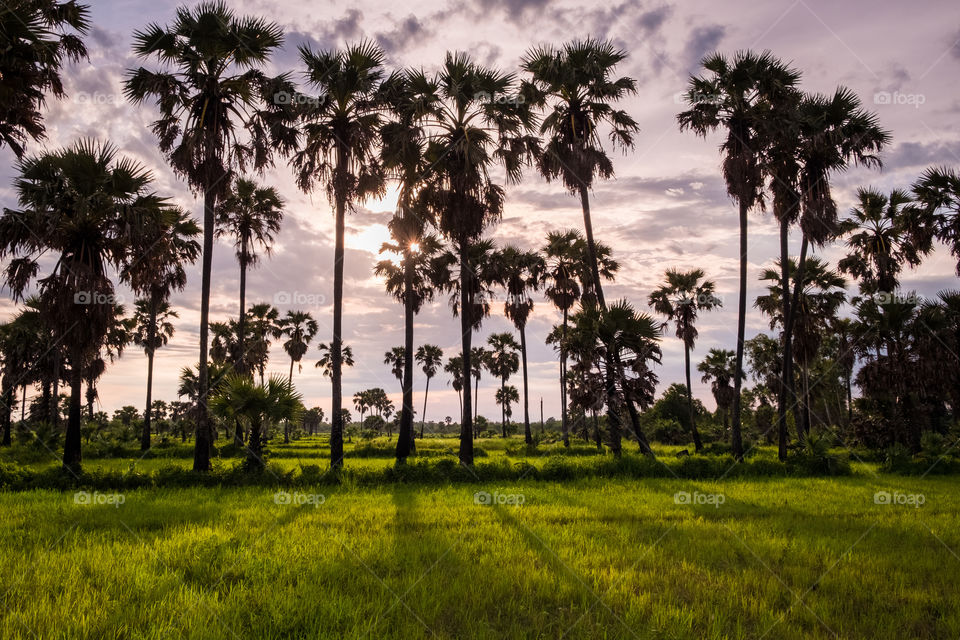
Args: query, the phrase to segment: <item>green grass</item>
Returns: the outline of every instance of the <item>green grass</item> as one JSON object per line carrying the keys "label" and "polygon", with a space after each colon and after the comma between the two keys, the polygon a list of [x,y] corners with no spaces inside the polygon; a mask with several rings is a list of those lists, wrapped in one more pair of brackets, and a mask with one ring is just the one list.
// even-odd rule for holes
{"label": "green grass", "polygon": [[[855,462],[852,475],[830,478],[730,478],[720,481],[613,477],[544,482],[534,473],[520,481],[362,484],[300,484],[279,490],[268,486],[159,488],[92,492],[37,490],[0,492],[0,638],[866,638],[957,638],[960,634],[960,531],[956,526],[960,509],[956,478],[877,475],[875,464]],[[551,444],[530,452],[515,440],[481,440],[478,465],[548,465],[559,457]],[[175,444],[136,462],[137,451],[118,459],[87,457],[84,468],[96,473],[133,467],[139,473],[172,465],[190,467],[190,447]],[[272,446],[275,469],[326,464],[323,438]],[[382,474],[393,465],[387,441],[350,446],[346,467]],[[454,439],[426,440],[420,444],[420,465],[438,464],[455,453]],[[40,474],[55,464],[19,447],[0,459],[26,461]],[[876,491],[923,496],[923,505],[875,504]],[[564,459],[582,465],[600,464],[591,446],[579,444]],[[505,505],[477,504],[477,491],[504,496]],[[657,449],[664,462],[680,465],[673,447]],[[677,503],[687,493],[699,504]],[[763,449],[754,458],[767,459],[773,452]]]}

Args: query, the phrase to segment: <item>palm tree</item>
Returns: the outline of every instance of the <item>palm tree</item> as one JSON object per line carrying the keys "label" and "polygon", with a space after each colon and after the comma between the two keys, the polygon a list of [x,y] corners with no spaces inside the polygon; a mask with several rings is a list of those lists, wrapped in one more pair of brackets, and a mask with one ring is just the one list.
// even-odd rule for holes
{"label": "palm tree", "polygon": [[78,62],[87,57],[86,47],[80,37],[87,34],[90,26],[88,6],[72,0],[63,1],[47,0],[5,2],[0,14],[0,74],[3,84],[3,99],[0,103],[0,146],[6,144],[18,159],[23,156],[27,138],[38,141],[46,137],[41,113],[47,91],[57,98],[65,97],[60,71],[65,62]]}
{"label": "palm tree", "polygon": [[60,338],[70,362],[70,406],[64,445],[63,467],[78,470],[81,462],[81,413],[84,370],[98,354],[115,319],[114,286],[109,277],[110,266],[123,273],[136,258],[130,230],[152,224],[167,208],[164,200],[148,190],[153,183],[149,172],[135,162],[118,156],[113,146],[83,139],[74,146],[19,160],[16,165],[19,176],[15,183],[20,210],[4,209],[0,221],[0,258],[10,257],[4,277],[16,301],[23,298],[25,291],[39,273],[41,256],[53,257],[51,273],[39,280],[39,307],[45,323]]}
{"label": "palm tree", "polygon": [[360,43],[341,50],[313,52],[307,45],[299,48],[308,84],[319,92],[320,97],[305,102],[301,115],[304,138],[303,148],[292,158],[301,190],[311,191],[316,182],[324,183],[329,201],[334,206],[335,220],[333,337],[331,344],[332,384],[331,465],[337,469],[343,465],[342,379],[342,323],[345,212],[367,197],[382,194],[385,188],[384,175],[376,153],[379,132],[383,122],[377,93],[383,77],[383,50],[371,43]]}
{"label": "palm tree", "polygon": [[[473,279],[470,250],[480,239],[485,229],[499,219],[503,210],[504,190],[489,175],[489,170],[499,163],[505,167],[507,181],[516,182],[520,180],[522,164],[537,147],[533,139],[525,134],[531,122],[530,104],[525,100],[502,100],[498,97],[516,95],[517,89],[513,76],[475,63],[465,53],[448,54],[435,78],[427,79],[418,73],[412,73],[413,82],[422,87],[422,98],[429,106],[429,135],[424,157],[431,169],[418,199],[444,236],[453,244],[460,270],[460,309],[462,353],[465,380],[470,378],[472,367],[471,336],[483,319],[476,305],[476,284]],[[464,408],[459,453],[460,463],[473,465],[473,400],[470,387],[465,384],[463,395]]]}
{"label": "palm tree", "polygon": [[233,374],[225,379],[224,383],[210,399],[210,409],[212,413],[229,421],[242,421],[249,429],[249,440],[247,464],[250,468],[260,469],[264,468],[263,445],[271,426],[284,421],[294,421],[303,413],[302,397],[293,387],[291,383],[280,376],[271,376],[266,384],[256,384],[249,375]]}
{"label": "palm tree", "polygon": [[512,409],[511,407],[513,403],[519,402],[519,393],[515,386],[508,385],[497,390],[495,397],[496,403],[501,406],[503,415],[508,422],[512,416]]}
{"label": "palm tree", "polygon": [[498,252],[494,261],[507,292],[507,299],[504,305],[505,314],[513,323],[519,333],[523,380],[524,431],[525,441],[528,445],[533,443],[529,417],[528,376],[527,363],[526,326],[529,316],[533,309],[533,298],[529,295],[542,287],[546,265],[544,259],[536,252],[523,251],[509,245]]}
{"label": "palm tree", "polygon": [[922,240],[918,243],[922,246],[924,237],[928,242],[930,236],[936,237],[950,248],[951,253],[957,260],[957,275],[960,276],[960,174],[955,170],[944,167],[929,168],[912,187],[914,195],[923,209],[919,233],[915,229],[914,233]]}
{"label": "palm tree", "polygon": [[[269,358],[270,338],[281,338],[281,330],[279,324],[279,310],[268,303],[259,303],[250,307],[247,318],[254,338],[252,346],[245,348],[251,352],[250,357],[259,373],[261,387],[265,384],[265,370]],[[237,340],[242,343],[238,325]],[[247,354],[243,352],[242,357],[246,358]]]}
{"label": "palm tree", "polygon": [[580,298],[581,290],[576,274],[578,264],[574,247],[581,235],[575,229],[564,232],[550,232],[547,237],[547,242],[542,251],[545,257],[547,266],[545,295],[562,313],[561,334],[558,341],[560,346],[561,420],[561,430],[564,446],[569,448],[569,428],[567,416],[566,378],[567,368],[567,354],[563,347],[562,337],[567,332],[569,312]]}
{"label": "palm tree", "polygon": [[150,299],[140,299],[135,302],[134,319],[137,325],[132,341],[143,348],[148,360],[147,390],[143,429],[141,436],[141,449],[145,451],[150,448],[150,437],[153,373],[154,356],[157,349],[166,345],[174,333],[175,329],[171,319],[179,317],[166,300],[156,302]]}
{"label": "palm tree", "polygon": [[314,320],[309,312],[290,310],[283,318],[278,321],[277,326],[283,336],[287,338],[282,346],[291,359],[288,381],[292,384],[292,377],[294,364],[299,364],[298,370],[303,371],[301,362],[308,349],[309,344],[319,331],[318,323]]}
{"label": "palm tree", "polygon": [[628,150],[634,147],[634,136],[639,130],[637,123],[629,114],[614,107],[615,103],[637,92],[634,78],[614,76],[615,69],[627,56],[626,52],[618,49],[609,41],[587,39],[568,42],[559,49],[549,46],[532,48],[523,57],[521,66],[531,77],[536,103],[546,107],[547,113],[540,125],[540,132],[547,141],[536,162],[539,172],[549,181],[559,179],[571,193],[579,195],[583,212],[591,281],[601,308],[605,307],[600,277],[600,265],[593,233],[588,192],[597,178],[608,179],[614,176],[613,165],[603,146],[600,130],[605,125],[610,128],[609,137],[614,147]]}
{"label": "palm tree", "polygon": [[[816,356],[823,338],[839,309],[846,301],[846,281],[818,257],[807,258],[807,267],[802,274],[803,282],[799,288],[800,294],[793,310],[796,314],[795,340],[797,348],[794,357],[801,368],[802,399],[801,403],[802,419],[798,429],[799,438],[803,440],[810,431],[810,400],[809,365]],[[771,329],[784,325],[782,298],[784,294],[780,280],[780,267],[778,263],[775,269],[766,269],[761,276],[761,281],[772,282],[767,286],[768,294],[757,297],[755,306],[770,318]],[[796,285],[796,279],[801,277],[797,263],[789,259],[787,269],[791,283]]]}
{"label": "palm tree", "polygon": [[356,409],[360,414],[360,422],[363,423],[364,415],[370,405],[371,395],[369,390],[365,390],[356,392],[353,397],[353,402]]}
{"label": "palm tree", "polygon": [[460,403],[460,409],[461,421],[463,418],[463,413],[462,392],[464,385],[462,362],[462,357],[458,355],[450,357],[444,367],[444,372],[451,374],[450,384],[458,394],[458,399]]}
{"label": "palm tree", "polygon": [[[489,363],[489,351],[482,347],[471,347],[471,366],[470,373],[474,382],[474,397],[476,400],[474,407],[474,423],[478,417],[479,383],[482,376],[483,369],[487,367]],[[469,388],[469,384],[464,386]]]}
{"label": "palm tree", "polygon": [[[298,134],[292,126],[292,102],[274,98],[284,92],[294,93],[292,85],[284,76],[269,78],[263,71],[272,53],[284,44],[280,26],[255,17],[237,16],[222,0],[178,9],[173,24],[163,27],[154,23],[134,33],[134,53],[144,59],[156,56],[162,68],[155,72],[142,67],[130,71],[125,81],[125,95],[136,105],[153,98],[160,110],[160,118],[152,125],[161,150],[176,173],[186,179],[191,188],[204,198],[199,368],[201,386],[207,384],[208,331],[211,273],[217,203],[227,195],[234,170],[245,171],[248,166],[258,171],[271,164],[275,153],[287,155],[296,147]],[[195,471],[208,471],[213,433],[206,407],[207,388],[201,388],[193,466]]]}
{"label": "palm tree", "polygon": [[727,133],[720,149],[724,155],[723,173],[728,193],[739,205],[740,246],[740,288],[738,310],[737,348],[732,430],[732,446],[735,457],[742,458],[740,387],[742,378],[747,287],[747,237],[748,211],[758,204],[762,206],[763,166],[761,154],[762,149],[765,100],[779,88],[796,83],[795,72],[767,52],[760,54],[747,51],[738,53],[730,60],[719,54],[710,55],[701,62],[708,75],[690,78],[688,91],[685,97],[690,109],[679,114],[677,118],[681,130],[690,130],[704,138],[711,132],[721,128]]}
{"label": "palm tree", "polygon": [[698,364],[697,368],[702,374],[702,383],[711,383],[711,391],[717,404],[718,411],[723,414],[723,423],[725,429],[729,427],[729,413],[733,400],[733,389],[731,383],[736,372],[735,365],[735,351],[711,348],[703,361]]}
{"label": "palm tree", "polygon": [[26,301],[25,307],[10,321],[0,326],[0,363],[2,367],[3,382],[0,391],[0,403],[2,407],[0,422],[2,429],[2,440],[0,446],[11,446],[11,413],[15,402],[14,395],[18,384],[23,387],[23,395],[21,401],[21,421],[23,420],[26,397],[26,387],[33,379],[32,370],[43,352],[44,336],[42,320],[36,307],[37,301],[31,298]]}
{"label": "palm tree", "polygon": [[[138,304],[135,316],[138,328],[145,328],[145,333],[134,337],[134,341],[143,348],[148,357],[147,408],[151,405],[152,391],[153,361],[156,348],[165,345],[169,336],[157,335],[155,331],[167,329],[163,321],[157,320],[163,316],[180,317],[171,310],[167,302],[173,291],[183,291],[187,280],[185,265],[194,263],[200,254],[200,245],[195,238],[201,234],[200,227],[187,213],[177,209],[170,209],[157,224],[141,227],[135,237],[136,245],[134,252],[138,259],[123,273],[134,291],[146,296]],[[145,410],[140,449],[145,450],[150,448],[151,414]]]}
{"label": "palm tree", "polygon": [[217,236],[229,236],[233,238],[240,270],[239,309],[238,349],[239,359],[234,364],[239,373],[248,373],[242,368],[245,364],[243,360],[246,313],[246,274],[248,267],[255,266],[260,261],[256,250],[258,246],[269,255],[276,236],[279,232],[283,216],[284,201],[273,187],[263,187],[248,179],[238,178],[234,183],[231,190],[219,205],[216,212]]}
{"label": "palm tree", "polygon": [[675,322],[677,338],[681,339],[684,345],[686,386],[691,428],[697,452],[701,451],[703,446],[695,421],[695,414],[692,396],[690,368],[690,351],[694,348],[698,333],[695,323],[699,313],[721,306],[721,301],[714,295],[715,285],[712,281],[704,280],[704,270],[696,269],[686,272],[670,269],[665,272],[665,282],[649,295],[649,304],[660,314]]}
{"label": "palm tree", "polygon": [[[324,377],[332,377],[333,373],[333,361],[332,348],[326,343],[319,343],[317,348],[320,353],[320,358],[315,365],[316,368],[320,368]],[[341,360],[343,366],[354,366],[354,361],[351,347],[343,344],[341,352]]]}
{"label": "palm tree", "polygon": [[[500,379],[500,394],[504,394],[507,381],[511,375],[519,370],[520,362],[519,355],[520,345],[509,332],[491,334],[487,341],[490,348],[487,359],[487,367],[492,375]],[[497,402],[502,406],[502,436],[507,438],[506,423],[506,404]]]}
{"label": "palm tree", "polygon": [[904,191],[895,189],[887,196],[873,190],[860,188],[857,193],[858,206],[854,207],[849,218],[841,222],[839,236],[847,236],[847,243],[850,253],[838,263],[839,269],[860,281],[861,291],[868,294],[885,293],[889,295],[895,292],[899,286],[899,275],[904,264],[918,265],[922,256],[911,241],[905,209],[911,206],[910,196]]}
{"label": "palm tree", "polygon": [[394,347],[389,351],[385,352],[384,359],[384,364],[391,365],[391,373],[402,383],[404,374],[406,355],[406,351],[404,347]]}
{"label": "palm tree", "polygon": [[401,213],[393,218],[389,225],[394,242],[384,244],[380,251],[391,251],[402,255],[401,266],[390,260],[381,260],[375,267],[375,274],[384,277],[387,291],[404,304],[404,353],[401,383],[403,395],[397,451],[397,461],[404,461],[413,447],[413,368],[414,320],[425,302],[434,297],[443,269],[439,257],[442,247],[438,239],[431,235],[424,235],[422,221],[417,216]]}
{"label": "palm tree", "polygon": [[442,363],[443,353],[440,347],[429,344],[425,344],[418,347],[415,357],[417,361],[421,366],[426,379],[424,402],[424,407],[421,418],[421,423],[420,438],[423,438],[426,411],[430,380],[436,374],[439,367]]}

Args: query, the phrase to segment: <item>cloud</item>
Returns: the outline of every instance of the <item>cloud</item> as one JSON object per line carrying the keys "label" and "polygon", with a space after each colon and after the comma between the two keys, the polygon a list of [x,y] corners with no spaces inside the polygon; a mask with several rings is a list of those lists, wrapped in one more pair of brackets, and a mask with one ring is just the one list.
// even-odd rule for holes
{"label": "cloud", "polygon": [[726,33],[726,27],[719,24],[713,24],[694,27],[685,45],[683,52],[684,68],[691,72],[696,70],[704,56],[717,50]]}

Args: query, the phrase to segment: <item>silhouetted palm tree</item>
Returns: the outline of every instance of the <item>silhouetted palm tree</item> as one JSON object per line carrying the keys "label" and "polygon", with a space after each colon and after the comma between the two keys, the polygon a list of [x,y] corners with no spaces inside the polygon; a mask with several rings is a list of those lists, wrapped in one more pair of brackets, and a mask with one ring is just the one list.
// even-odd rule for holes
{"label": "silhouetted palm tree", "polygon": [[650,294],[649,303],[655,311],[673,321],[676,326],[676,336],[683,341],[684,347],[686,384],[691,430],[697,452],[701,451],[703,446],[695,420],[695,414],[692,396],[690,368],[690,351],[694,348],[698,333],[695,323],[700,311],[710,310],[722,305],[720,299],[714,295],[715,285],[712,281],[704,280],[704,270],[696,269],[686,272],[670,269],[665,272],[665,282]]}
{"label": "silhouetted palm tree", "polygon": [[423,438],[426,411],[430,380],[435,376],[439,367],[442,363],[443,353],[439,346],[428,344],[419,346],[416,352],[416,361],[420,363],[423,372],[426,378],[424,401],[424,406],[421,418],[421,424],[420,437]]}
{"label": "silhouetted palm tree", "polygon": [[[504,394],[507,381],[511,375],[519,370],[520,363],[519,354],[520,346],[511,333],[504,332],[491,334],[487,341],[490,348],[487,359],[487,367],[491,373],[501,381],[499,394]],[[506,424],[506,408],[507,404],[498,402],[502,409],[502,437],[507,437]]]}
{"label": "silhouetted palm tree", "polygon": [[733,389],[731,385],[733,378],[736,374],[735,363],[735,351],[711,348],[703,361],[698,364],[697,368],[702,374],[702,383],[711,383],[711,391],[717,404],[718,411],[722,412],[724,428],[729,428],[729,412],[733,399]]}
{"label": "silhouetted palm tree", "polygon": [[747,235],[748,213],[755,205],[762,205],[763,172],[762,151],[765,99],[779,88],[796,83],[795,72],[767,52],[759,54],[746,51],[738,53],[730,60],[719,54],[710,55],[702,61],[707,76],[691,77],[685,99],[691,108],[677,116],[681,130],[690,130],[703,137],[718,129],[724,129],[725,138],[719,149],[723,154],[723,173],[728,193],[739,204],[740,248],[740,289],[738,309],[737,348],[737,373],[734,379],[735,392],[732,427],[732,446],[735,457],[743,458],[741,429],[740,393],[743,365],[747,286]]}
{"label": "silhouetted palm tree", "polygon": [[288,380],[292,385],[292,377],[294,364],[299,364],[299,370],[303,371],[301,362],[308,349],[309,344],[318,332],[318,325],[309,312],[291,310],[282,318],[278,321],[277,325],[282,335],[287,338],[283,345],[284,351],[292,358],[288,376]]}
{"label": "silhouetted palm tree", "polygon": [[367,197],[382,194],[385,188],[384,175],[376,151],[383,119],[377,93],[383,77],[383,51],[374,43],[359,43],[340,50],[314,52],[303,44],[299,49],[308,85],[318,91],[319,97],[306,101],[302,110],[304,146],[293,158],[298,184],[305,191],[310,191],[317,182],[322,183],[335,214],[333,336],[330,345],[332,382],[331,463],[334,468],[343,466],[342,378],[342,322],[345,213]]}
{"label": "silhouetted palm tree", "polygon": [[444,372],[451,374],[450,384],[458,394],[458,399],[460,403],[461,422],[463,418],[463,414],[462,391],[464,386],[464,382],[462,364],[462,359],[459,355],[450,357],[444,367]]}
{"label": "silhouetted palm tree", "polygon": [[115,319],[114,286],[109,277],[110,266],[121,272],[133,261],[131,230],[154,223],[166,208],[165,201],[148,190],[152,187],[151,174],[135,162],[117,156],[114,146],[83,139],[73,146],[17,161],[18,178],[15,184],[20,210],[4,209],[0,222],[0,258],[9,258],[4,278],[16,301],[21,298],[40,270],[40,256],[52,256],[52,272],[39,280],[39,309],[46,325],[60,338],[70,362],[70,407],[64,445],[63,466],[76,471],[81,465],[81,418],[83,374],[86,366],[96,358]]}
{"label": "silhouetted palm tree", "polygon": [[229,236],[233,238],[240,271],[238,329],[238,360],[233,363],[238,373],[251,373],[243,369],[244,363],[246,307],[246,274],[248,267],[256,266],[259,261],[258,246],[269,255],[276,236],[280,230],[283,214],[284,201],[273,187],[261,187],[249,179],[238,178],[234,183],[231,190],[217,207],[217,235],[221,237]]}
{"label": "silhouetted palm tree", "polygon": [[[283,76],[271,78],[262,71],[273,52],[284,44],[281,27],[256,17],[238,16],[221,0],[178,9],[174,23],[164,27],[154,23],[134,33],[134,54],[145,59],[155,56],[164,68],[155,72],[142,67],[130,71],[125,82],[125,95],[136,104],[153,98],[160,110],[160,118],[152,125],[161,150],[176,173],[186,179],[193,191],[204,196],[202,281],[201,285],[199,379],[201,386],[207,383],[209,301],[216,204],[227,194],[234,171],[260,170],[272,163],[275,154],[288,155],[296,146],[298,133],[292,126],[292,100],[279,100],[276,96],[294,93],[293,85]],[[208,471],[213,433],[205,403],[207,389],[200,389],[194,460],[194,471]]]}
{"label": "silhouetted palm tree", "polygon": [[935,237],[948,246],[952,254],[957,260],[956,274],[960,277],[960,174],[956,170],[945,167],[935,167],[927,170],[913,186],[914,195],[923,208],[922,217],[919,221],[918,229],[914,229],[917,244],[921,246],[929,242],[930,236]]}
{"label": "silhouetted palm tree", "polygon": [[[259,374],[261,387],[265,384],[265,369],[268,363],[271,338],[281,338],[281,330],[278,324],[279,320],[279,310],[268,303],[259,303],[251,306],[247,313],[251,332],[254,336],[251,344],[243,349],[250,352],[250,358]],[[237,333],[238,342],[240,337]],[[244,359],[247,354],[243,353]]]}
{"label": "silhouetted palm tree", "polygon": [[140,299],[135,302],[134,317],[137,326],[132,340],[144,349],[148,359],[147,394],[144,415],[144,423],[141,436],[141,449],[146,450],[150,448],[150,437],[153,373],[154,356],[157,349],[166,345],[174,333],[175,329],[171,319],[179,317],[166,300],[155,302],[150,299]]}
{"label": "silhouetted palm tree", "polygon": [[3,89],[3,98],[0,102],[0,146],[6,144],[18,159],[22,157],[28,138],[37,141],[46,137],[41,113],[47,92],[60,99],[65,96],[60,72],[65,62],[77,62],[87,57],[87,50],[81,38],[89,32],[89,6],[72,0],[65,1],[45,0],[11,0],[4,3],[0,16],[0,77]]}

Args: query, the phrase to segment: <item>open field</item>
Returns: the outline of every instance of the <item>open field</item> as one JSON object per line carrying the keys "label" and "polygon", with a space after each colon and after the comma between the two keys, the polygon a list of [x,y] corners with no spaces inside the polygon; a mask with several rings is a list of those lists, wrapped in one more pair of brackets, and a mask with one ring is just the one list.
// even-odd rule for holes
{"label": "open field", "polygon": [[[283,490],[268,487],[159,489],[83,492],[38,490],[0,493],[5,525],[0,532],[0,637],[141,638],[702,638],[876,638],[959,637],[960,568],[956,476],[913,478],[877,474],[865,463],[847,477],[729,479],[717,482],[661,478],[459,483],[440,486],[396,483],[378,487],[320,485]],[[272,446],[274,465],[316,464],[327,467],[315,441]],[[516,441],[483,440],[480,445],[493,460],[515,450]],[[347,466],[392,464],[390,458],[372,456],[347,458]],[[86,460],[87,469],[129,466],[130,460]],[[190,464],[185,457],[170,456],[136,464]],[[426,441],[420,451],[447,446],[454,440]],[[891,504],[878,504],[876,494],[889,491]],[[588,458],[589,447],[570,457]]]}

